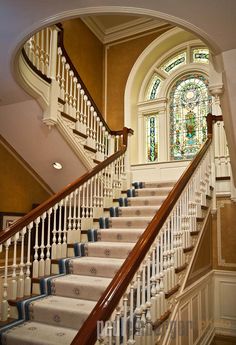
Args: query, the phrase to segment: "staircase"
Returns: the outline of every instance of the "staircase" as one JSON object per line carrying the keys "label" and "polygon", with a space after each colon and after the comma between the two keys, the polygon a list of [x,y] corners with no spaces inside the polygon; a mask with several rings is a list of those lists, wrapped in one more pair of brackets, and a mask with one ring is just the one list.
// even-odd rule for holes
{"label": "staircase", "polygon": [[88,243],[78,243],[74,245],[75,256],[70,258],[62,259],[58,263],[58,273],[50,277],[40,279],[40,295],[18,302],[17,306],[23,319],[15,322],[18,326],[14,327],[15,321],[2,332],[2,344],[65,344],[70,344],[81,326],[90,313],[120,267],[138,239],[145,229],[174,185],[172,181],[171,182],[135,184],[136,189],[129,189],[127,193],[128,197],[122,197],[118,199],[119,206],[110,207],[110,217],[100,217],[99,222],[100,228],[88,230]]}
{"label": "staircase", "polygon": [[[57,123],[61,126],[60,116],[66,118],[71,134],[80,135],[79,143],[81,152],[89,149],[95,156],[90,157],[88,164],[94,168],[18,221],[0,234],[1,249],[5,262],[2,291],[1,310],[1,343],[8,345],[27,345],[32,344],[45,345],[62,344],[83,345],[104,344],[152,345],[156,343],[155,331],[169,318],[176,303],[176,294],[183,286],[187,267],[191,265],[192,257],[210,211],[212,158],[211,146],[213,114],[208,115],[208,139],[190,165],[178,181],[136,182],[131,186],[128,148],[128,136],[133,131],[125,127],[122,131],[114,132],[108,129],[103,119],[97,114],[95,106],[85,94],[84,89],[75,77],[60,48],[56,44],[57,63],[41,70],[41,74],[52,79],[51,87],[53,99],[48,100],[51,105],[44,122],[50,126]],[[37,34],[25,44],[29,60],[39,69]],[[50,37],[56,37],[54,28]],[[55,119],[58,110],[61,115]]]}

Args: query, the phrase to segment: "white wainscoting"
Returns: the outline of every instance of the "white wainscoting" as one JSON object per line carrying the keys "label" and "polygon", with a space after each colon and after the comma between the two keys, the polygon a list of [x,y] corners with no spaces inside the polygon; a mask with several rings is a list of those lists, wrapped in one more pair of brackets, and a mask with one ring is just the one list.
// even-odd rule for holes
{"label": "white wainscoting", "polygon": [[188,287],[177,297],[179,301],[174,310],[171,317],[160,332],[165,335],[162,345],[209,345],[215,334],[221,334],[225,335],[236,336],[236,272],[223,271],[213,270]]}
{"label": "white wainscoting", "polygon": [[215,330],[217,334],[222,334],[227,335],[236,336],[236,272],[230,271],[222,271],[218,270],[214,272],[214,310]]}
{"label": "white wainscoting", "polygon": [[160,181],[177,181],[178,179],[189,164],[190,163],[189,159],[184,161],[175,161],[155,163],[141,164],[132,165],[131,168],[132,176],[132,180],[135,181],[143,182]]}
{"label": "white wainscoting", "polygon": [[172,327],[172,332],[166,332],[166,336],[163,344],[168,345],[206,345],[210,343],[214,336],[213,299],[213,270],[185,289],[178,298],[179,302],[173,314],[173,316],[169,322],[170,327]]}

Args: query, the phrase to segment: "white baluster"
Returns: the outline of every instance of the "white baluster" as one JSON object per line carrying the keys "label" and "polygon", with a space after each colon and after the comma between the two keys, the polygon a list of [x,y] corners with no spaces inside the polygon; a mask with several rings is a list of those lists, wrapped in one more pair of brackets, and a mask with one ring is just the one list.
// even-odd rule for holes
{"label": "white baluster", "polygon": [[12,239],[13,241],[13,259],[12,272],[12,276],[10,284],[9,294],[11,297],[11,299],[15,300],[17,296],[17,286],[16,273],[17,265],[16,261],[17,249],[17,242],[19,238],[19,233],[18,233],[14,235]]}
{"label": "white baluster", "polygon": [[77,97],[76,99],[77,89],[77,79],[75,76],[73,79],[73,95],[72,110],[72,115],[74,118],[78,118],[76,116],[76,111],[77,109],[76,105]]}
{"label": "white baluster", "polygon": [[57,64],[57,76],[56,78],[61,89],[61,75],[62,61],[61,63],[62,55],[62,51],[60,47],[58,47],[58,51]]}
{"label": "white baluster", "polygon": [[5,251],[5,261],[4,274],[3,293],[2,303],[1,314],[1,321],[6,321],[8,318],[8,300],[7,302],[8,296],[8,263],[9,251],[9,247],[11,243],[11,239],[9,239],[4,243]]}
{"label": "white baluster", "polygon": [[45,268],[44,255],[44,251],[45,245],[44,241],[45,229],[44,231],[45,226],[46,212],[41,216],[42,223],[41,234],[41,242],[40,249],[41,249],[39,265],[39,277],[41,277],[45,275]]}
{"label": "white baluster", "polygon": [[62,256],[62,226],[61,227],[62,221],[62,211],[63,201],[62,199],[59,203],[59,210],[58,214],[59,218],[58,227],[57,234],[58,232],[57,245],[57,258],[61,258]]}
{"label": "white baluster", "polygon": [[47,234],[46,254],[45,267],[45,274],[46,276],[50,275],[51,271],[51,265],[50,252],[51,244],[50,246],[51,229],[51,220],[52,208],[50,208],[47,212],[48,217]]}
{"label": "white baluster", "polygon": [[[115,326],[115,345],[119,345],[120,343],[120,342],[121,336],[120,338],[121,332],[120,326],[121,314],[121,309],[119,305],[116,308]],[[112,342],[111,343],[112,345]]]}
{"label": "white baluster", "polygon": [[133,345],[135,344],[134,333],[134,281],[131,281],[130,286],[130,317],[129,326],[129,330],[128,335],[129,333],[128,345]]}
{"label": "white baluster", "polygon": [[[50,29],[48,26],[46,29],[46,41],[45,46],[46,44],[45,55],[45,68],[47,69],[45,69],[47,77],[51,76],[50,75],[49,62],[49,57],[50,41],[51,37],[50,33]],[[58,61],[59,63],[59,60]]]}
{"label": "white baluster", "polygon": [[53,208],[53,232],[52,230],[53,237],[52,241],[51,256],[52,259],[56,259],[57,257],[57,252],[56,235],[57,232],[56,227],[56,216],[57,212],[58,204],[55,204]]}
{"label": "white baluster", "polygon": [[62,56],[61,60],[62,66],[61,77],[60,92],[60,97],[63,101],[65,98],[65,77],[66,79],[65,74],[65,70],[66,60],[64,56]]}
{"label": "white baluster", "polygon": [[69,72],[69,107],[68,111],[69,109],[69,114],[73,116],[73,83],[74,73],[71,69]]}
{"label": "white baluster", "polygon": [[65,70],[65,111],[68,115],[69,113],[69,71],[70,67],[68,63],[66,63],[65,68],[66,72]]}
{"label": "white baluster", "polygon": [[17,297],[19,298],[23,298],[24,294],[24,266],[25,268],[24,261],[24,240],[26,232],[26,227],[24,227],[23,230],[20,231],[21,245],[21,251],[20,262],[19,266],[20,270],[18,280],[17,293]]}
{"label": "white baluster", "polygon": [[40,63],[40,70],[44,75],[45,73],[45,69],[46,71],[44,63],[44,35],[45,31],[43,30],[41,30],[39,34],[40,34],[41,45],[40,48],[40,57],[39,55]]}
{"label": "white baluster", "polygon": [[38,253],[39,246],[38,245],[38,228],[40,221],[40,217],[38,217],[35,221],[35,238],[34,253],[33,270],[33,278],[38,278],[39,274],[39,270]]}
{"label": "white baluster", "polygon": [[31,294],[31,276],[30,272],[31,262],[31,233],[33,226],[33,222],[31,222],[27,227],[28,238],[27,241],[27,261],[25,266],[26,266],[26,273],[24,288],[24,295],[26,296],[30,296]]}
{"label": "white baluster", "polygon": [[63,206],[64,212],[62,220],[63,220],[63,230],[62,232],[63,236],[63,240],[61,248],[61,254],[62,258],[68,257],[67,256],[67,208],[68,196],[64,198],[63,202]]}
{"label": "white baluster", "polygon": [[38,32],[35,34],[36,40],[35,39],[36,45],[36,64],[35,64],[37,69],[39,70],[40,68],[40,53],[39,38],[39,32]]}

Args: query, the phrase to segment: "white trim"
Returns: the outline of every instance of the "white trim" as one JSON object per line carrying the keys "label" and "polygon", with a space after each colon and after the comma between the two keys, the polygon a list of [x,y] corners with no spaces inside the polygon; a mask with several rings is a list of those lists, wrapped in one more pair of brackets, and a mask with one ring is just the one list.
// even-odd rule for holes
{"label": "white trim", "polygon": [[217,202],[217,220],[216,224],[217,230],[217,261],[219,266],[226,267],[236,267],[236,263],[227,263],[223,257],[222,256],[222,245],[221,226],[221,208],[223,208],[225,204],[229,204],[233,201],[229,200],[222,200]]}
{"label": "white trim", "polygon": [[96,16],[92,17],[93,16],[87,16],[85,17],[81,17],[82,20],[103,44],[108,44],[118,40],[126,38],[132,35],[136,35],[150,30],[158,28],[168,23],[152,18],[141,17],[119,25],[106,29],[99,20],[98,21]]}

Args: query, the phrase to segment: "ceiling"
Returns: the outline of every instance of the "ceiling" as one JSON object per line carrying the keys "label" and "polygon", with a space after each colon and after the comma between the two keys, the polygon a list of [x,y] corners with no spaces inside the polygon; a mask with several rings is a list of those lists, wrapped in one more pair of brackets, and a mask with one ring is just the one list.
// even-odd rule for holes
{"label": "ceiling", "polygon": [[167,23],[160,19],[150,17],[146,16],[128,15],[120,15],[108,14],[105,15],[82,16],[82,19],[85,23],[101,42],[105,44],[113,42],[119,39],[123,39],[132,35],[141,33],[148,30],[154,29],[163,25]]}

